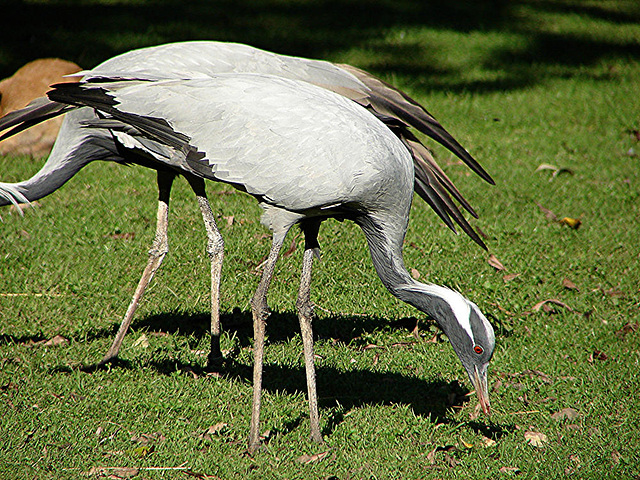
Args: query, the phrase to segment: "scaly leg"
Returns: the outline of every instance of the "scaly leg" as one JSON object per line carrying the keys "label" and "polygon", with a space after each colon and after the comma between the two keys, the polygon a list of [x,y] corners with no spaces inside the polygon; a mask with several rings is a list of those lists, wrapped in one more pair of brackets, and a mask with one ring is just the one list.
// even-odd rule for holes
{"label": "scaly leg", "polygon": [[157,179],[159,194],[156,233],[151,249],[149,251],[149,259],[135,292],[133,297],[112,344],[105,356],[99,364],[103,365],[111,361],[117,357],[120,348],[123,340],[127,332],[139,302],[146,288],[152,279],[155,273],[160,266],[168,250],[168,239],[167,235],[168,223],[168,213],[170,193],[175,174],[168,172],[164,172],[158,171]]}
{"label": "scaly leg", "polygon": [[220,344],[220,336],[221,332],[220,319],[220,289],[221,275],[224,253],[224,241],[216,224],[205,190],[204,180],[198,177],[186,176],[189,182],[196,195],[203,219],[208,238],[207,249],[207,253],[211,262],[211,349],[208,358],[208,365],[211,367],[220,367],[222,360],[222,356]]}
{"label": "scaly leg", "polygon": [[267,302],[267,294],[276,263],[284,240],[285,235],[277,236],[274,235],[271,249],[258,287],[251,301],[253,317],[254,331],[254,359],[253,382],[253,393],[252,412],[249,441],[249,452],[254,453],[258,448],[260,444],[259,433],[259,421],[261,401],[264,346],[266,323],[267,318],[269,314]]}
{"label": "scaly leg", "polygon": [[316,442],[322,443],[323,441],[319,425],[318,403],[317,396],[315,368],[314,362],[313,339],[312,325],[313,309],[310,299],[310,289],[313,258],[316,253],[315,249],[306,246],[303,258],[301,280],[296,304],[299,318],[303,342],[308,393],[311,439]]}

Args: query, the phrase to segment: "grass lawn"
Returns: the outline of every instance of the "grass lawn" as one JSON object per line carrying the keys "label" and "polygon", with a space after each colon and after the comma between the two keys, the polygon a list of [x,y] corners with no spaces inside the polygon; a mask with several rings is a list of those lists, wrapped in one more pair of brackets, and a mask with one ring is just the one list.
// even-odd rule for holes
{"label": "grass lawn", "polygon": [[[319,232],[324,261],[316,263],[312,290],[321,422],[326,444],[310,443],[302,348],[295,307],[303,243],[297,230],[291,232],[271,290],[262,417],[265,446],[253,457],[245,455],[251,404],[252,330],[249,302],[270,244],[254,199],[223,184],[207,186],[227,246],[222,285],[223,345],[231,364],[222,376],[207,373],[209,279],[204,230],[192,193],[182,179],[173,189],[170,222],[170,252],[142,301],[117,363],[90,373],[79,368],[99,360],[108,348],[142,271],[155,230],[156,192],[154,172],[111,164],[91,164],[57,192],[35,203],[22,217],[6,206],[0,216],[0,478],[179,478],[396,479],[441,478],[640,478],[640,244],[640,8],[634,0],[570,1],[459,2],[450,8],[437,2],[389,1],[328,2],[259,0],[208,2],[87,1],[9,1],[0,35],[0,72],[5,76],[31,59],[54,54],[88,67],[123,50],[161,42],[197,38],[239,41],[284,53],[312,56],[360,66],[399,86],[425,105],[497,180],[495,188],[485,184],[444,149],[433,146],[440,164],[478,211],[490,253],[484,252],[466,237],[453,235],[418,197],[414,204],[404,251],[406,265],[422,280],[453,287],[478,304],[496,328],[497,346],[490,372],[492,417],[479,415],[466,373],[434,322],[387,293],[375,274],[361,231],[349,222],[326,221]],[[44,160],[21,157],[0,157],[0,179],[6,183],[27,179],[40,168]],[[498,269],[488,261],[491,253],[504,267]]]}

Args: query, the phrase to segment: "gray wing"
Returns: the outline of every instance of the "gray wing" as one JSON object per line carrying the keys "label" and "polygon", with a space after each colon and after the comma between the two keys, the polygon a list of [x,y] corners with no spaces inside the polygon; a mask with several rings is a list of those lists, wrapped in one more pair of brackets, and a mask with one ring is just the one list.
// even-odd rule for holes
{"label": "gray wing", "polygon": [[354,103],[336,94],[303,82],[255,74],[226,74],[203,80],[62,84],[48,94],[52,100],[79,106],[90,106],[105,114],[105,123],[95,120],[90,126],[116,130],[116,136],[125,147],[141,149],[165,165],[236,186],[265,202],[292,211],[302,211],[355,204],[372,199],[378,192],[387,188],[382,177],[392,171],[402,181],[411,182],[413,178],[410,155],[402,143],[375,117]]}

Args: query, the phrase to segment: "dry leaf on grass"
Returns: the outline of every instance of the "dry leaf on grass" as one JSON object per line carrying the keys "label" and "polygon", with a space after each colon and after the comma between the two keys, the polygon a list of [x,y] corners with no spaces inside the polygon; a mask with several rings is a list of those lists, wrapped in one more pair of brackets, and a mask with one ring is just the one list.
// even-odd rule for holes
{"label": "dry leaf on grass", "polygon": [[306,464],[314,463],[320,461],[326,457],[329,453],[329,449],[327,451],[320,453],[312,455],[302,455],[295,460],[299,463]]}
{"label": "dry leaf on grass", "polygon": [[553,221],[557,221],[557,215],[549,209],[546,208],[539,203],[535,202],[536,204],[539,208],[545,215],[545,217],[549,220]]}
{"label": "dry leaf on grass", "polygon": [[571,228],[576,230],[580,227],[582,223],[580,219],[577,219],[569,217],[564,217],[558,222],[565,225],[566,225]]}
{"label": "dry leaf on grass", "polygon": [[535,202],[539,209],[544,213],[546,218],[551,221],[566,225],[573,229],[578,229],[582,224],[581,220],[569,217],[564,217],[558,220],[558,217],[554,212],[537,202]]}
{"label": "dry leaf on grass", "polygon": [[589,363],[593,363],[594,361],[595,360],[604,361],[608,360],[609,357],[603,352],[597,349],[595,349],[590,355],[588,358]]}
{"label": "dry leaf on grass", "polygon": [[567,289],[579,291],[579,289],[575,283],[567,278],[564,278],[562,282],[562,286]]}
{"label": "dry leaf on grass", "polygon": [[135,237],[135,232],[119,232],[107,236],[107,237],[118,240],[133,240]]}
{"label": "dry leaf on grass", "polygon": [[60,335],[56,335],[49,340],[44,343],[43,342],[43,346],[57,346],[62,345],[68,343],[68,340],[64,337]]}
{"label": "dry leaf on grass", "polygon": [[419,279],[421,275],[419,271],[417,269],[413,268],[411,268],[411,275],[414,279],[418,280]]}
{"label": "dry leaf on grass", "polygon": [[482,442],[485,447],[494,447],[497,443],[496,441],[487,437],[483,436],[482,438]]}
{"label": "dry leaf on grass", "polygon": [[144,333],[140,335],[140,336],[134,343],[131,347],[138,347],[145,348],[145,349],[149,347],[149,343],[148,338]]}
{"label": "dry leaf on grass", "polygon": [[498,470],[502,473],[513,475],[517,475],[522,473],[520,469],[516,467],[502,467]]}
{"label": "dry leaf on grass", "polygon": [[506,269],[503,264],[502,264],[494,254],[491,254],[488,259],[488,263],[497,270],[500,271],[505,271]]}
{"label": "dry leaf on grass", "polygon": [[464,447],[468,449],[471,449],[475,446],[471,443],[466,442],[464,439],[461,439],[461,442]]}
{"label": "dry leaf on grass", "polygon": [[617,337],[623,339],[629,334],[638,330],[639,326],[638,322],[632,323],[628,322],[628,323],[624,325],[621,329],[615,332],[615,333]]}
{"label": "dry leaf on grass", "polygon": [[542,448],[548,441],[547,436],[543,433],[531,431],[526,431],[524,435],[525,440],[531,445],[538,448]]}
{"label": "dry leaf on grass", "polygon": [[203,440],[211,440],[214,435],[218,436],[224,432],[228,428],[228,423],[220,422],[210,427],[199,435],[198,437]]}
{"label": "dry leaf on grass", "polygon": [[543,163],[536,168],[535,172],[548,170],[552,172],[552,176],[550,177],[549,181],[551,181],[559,175],[563,173],[567,173],[572,175],[574,173],[571,169],[564,167],[558,167],[554,165],[550,164]]}
{"label": "dry leaf on grass", "polygon": [[82,476],[93,477],[102,477],[112,479],[126,479],[136,477],[139,473],[139,469],[130,467],[92,467],[88,472],[84,472]]}
{"label": "dry leaf on grass", "polygon": [[550,312],[553,310],[547,304],[551,304],[559,306],[567,309],[572,312],[574,310],[569,306],[560,300],[554,299],[548,299],[537,303],[532,309],[534,312],[538,312],[542,307],[546,312]]}
{"label": "dry leaf on grass", "polygon": [[564,408],[555,413],[551,415],[551,418],[555,420],[562,420],[566,419],[569,420],[573,420],[580,417],[580,415],[576,409],[570,408]]}

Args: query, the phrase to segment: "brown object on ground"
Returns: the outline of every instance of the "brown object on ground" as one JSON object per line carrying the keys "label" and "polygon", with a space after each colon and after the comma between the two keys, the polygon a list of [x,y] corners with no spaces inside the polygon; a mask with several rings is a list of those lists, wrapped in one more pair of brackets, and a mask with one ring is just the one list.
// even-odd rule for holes
{"label": "brown object on ground", "polygon": [[[82,69],[75,63],[55,58],[46,58],[32,61],[22,67],[12,76],[0,81],[0,117],[10,112],[24,107],[34,99],[44,96],[50,85],[57,83],[78,81],[77,77],[67,78],[63,76],[77,72]],[[25,154],[40,157],[47,156],[53,145],[62,122],[62,115],[26,130],[15,136],[0,142],[0,154]]]}

